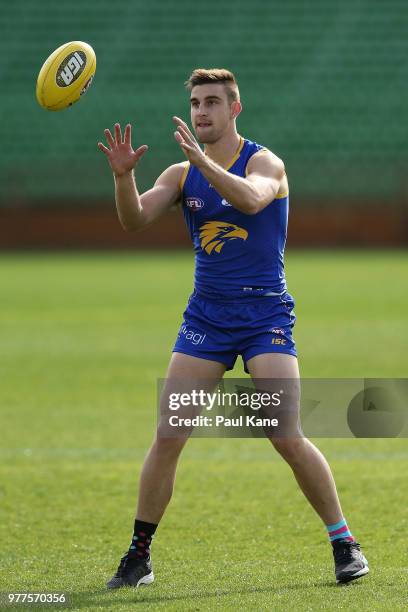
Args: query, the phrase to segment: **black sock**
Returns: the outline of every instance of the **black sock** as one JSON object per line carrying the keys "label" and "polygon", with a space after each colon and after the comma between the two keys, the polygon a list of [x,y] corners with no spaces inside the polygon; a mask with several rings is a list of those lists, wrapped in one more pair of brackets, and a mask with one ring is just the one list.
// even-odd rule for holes
{"label": "black sock", "polygon": [[142,521],[136,519],[134,525],[134,531],[131,544],[129,550],[131,556],[136,556],[142,559],[148,559],[150,555],[150,548],[151,542],[157,527],[157,524],[150,523]]}

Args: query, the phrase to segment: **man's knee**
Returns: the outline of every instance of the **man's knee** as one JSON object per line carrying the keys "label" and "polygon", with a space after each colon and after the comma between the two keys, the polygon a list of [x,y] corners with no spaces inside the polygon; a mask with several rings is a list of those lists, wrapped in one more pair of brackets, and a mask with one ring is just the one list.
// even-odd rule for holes
{"label": "man's knee", "polygon": [[301,437],[293,437],[289,438],[269,438],[274,447],[285,460],[291,465],[296,464],[301,462],[303,458],[303,451],[305,447],[305,438]]}
{"label": "man's knee", "polygon": [[188,438],[184,438],[178,437],[169,438],[161,437],[159,432],[155,439],[152,448],[153,451],[162,457],[167,457],[170,459],[179,455],[187,441]]}

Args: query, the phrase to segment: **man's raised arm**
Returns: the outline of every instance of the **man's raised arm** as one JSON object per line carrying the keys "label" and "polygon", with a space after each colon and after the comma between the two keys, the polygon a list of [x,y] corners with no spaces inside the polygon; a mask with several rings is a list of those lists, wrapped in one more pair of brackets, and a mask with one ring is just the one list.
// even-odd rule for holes
{"label": "man's raised arm", "polygon": [[99,141],[98,147],[106,156],[113,172],[115,184],[115,197],[118,216],[122,227],[129,232],[141,229],[156,220],[180,198],[180,181],[186,163],[175,164],[166,169],[158,178],[153,188],[139,196],[133,171],[138,162],[147,149],[147,145],[143,145],[134,151],[131,142],[131,125],[127,123],[123,139],[120,126],[117,122],[114,129],[115,137],[114,139],[109,129],[105,129],[105,135],[109,148]]}
{"label": "man's raised arm", "polygon": [[247,174],[245,178],[229,173],[215,162],[205,155],[186,123],[177,117],[172,118],[178,126],[174,136],[191,164],[195,165],[219,194],[227,200],[234,207],[245,214],[256,214],[273,201],[279,191],[281,181],[285,173],[284,163],[278,157],[268,150],[259,151],[250,158],[247,167]]}

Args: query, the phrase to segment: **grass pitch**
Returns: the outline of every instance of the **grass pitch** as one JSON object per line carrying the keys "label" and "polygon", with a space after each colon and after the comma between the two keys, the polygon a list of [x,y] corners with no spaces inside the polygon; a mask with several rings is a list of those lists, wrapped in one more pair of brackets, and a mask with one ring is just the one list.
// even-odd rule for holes
{"label": "grass pitch", "polygon": [[[370,575],[344,588],[334,586],[331,552],[323,526],[303,498],[289,469],[263,439],[192,439],[182,455],[174,497],[154,540],[153,551],[156,583],[144,589],[106,592],[104,586],[128,545],[131,533],[139,470],[155,427],[156,379],[163,376],[192,283],[192,254],[29,254],[1,256],[0,347],[1,393],[1,592],[68,592],[74,610],[255,610],[403,610],[407,607],[406,509],[407,440],[318,440],[335,473],[345,515],[370,561]],[[289,291],[295,295],[298,320],[295,331],[303,377],[407,377],[406,349],[408,324],[407,253],[398,252],[291,252],[286,260]],[[244,373],[240,364],[232,374],[237,377]]]}

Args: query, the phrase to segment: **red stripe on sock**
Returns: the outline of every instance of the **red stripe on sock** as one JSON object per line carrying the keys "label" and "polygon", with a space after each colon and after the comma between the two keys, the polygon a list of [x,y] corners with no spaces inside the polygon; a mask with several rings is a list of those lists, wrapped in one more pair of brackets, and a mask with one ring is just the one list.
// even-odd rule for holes
{"label": "red stripe on sock", "polygon": [[344,532],[349,531],[348,526],[346,525],[336,530],[332,531],[329,532],[329,536],[331,537],[335,535],[340,534]]}

